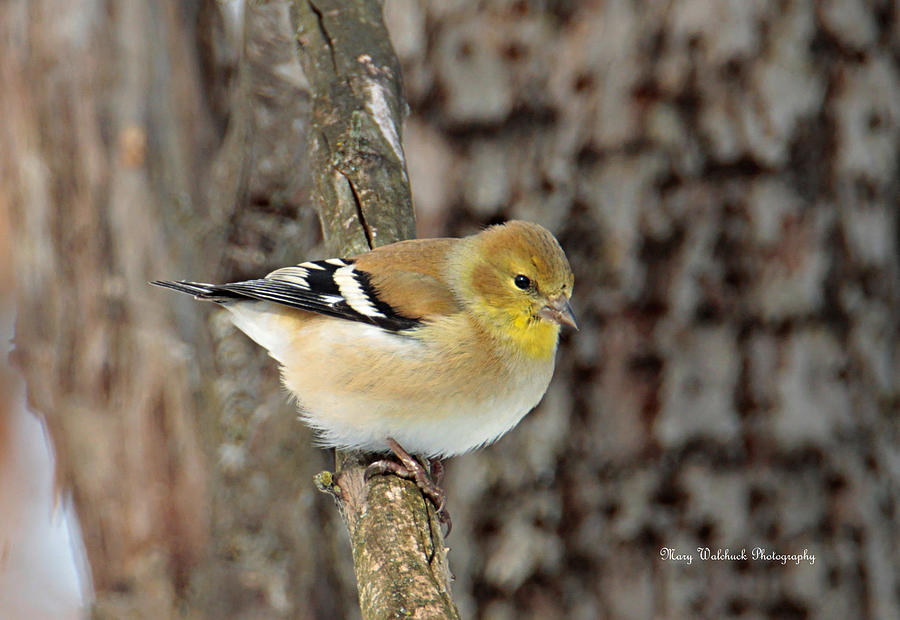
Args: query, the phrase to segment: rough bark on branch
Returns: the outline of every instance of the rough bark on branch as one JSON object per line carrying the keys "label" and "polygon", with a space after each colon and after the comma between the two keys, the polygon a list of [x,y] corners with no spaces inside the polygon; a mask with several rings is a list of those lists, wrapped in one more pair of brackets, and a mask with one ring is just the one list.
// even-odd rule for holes
{"label": "rough bark on branch", "polygon": [[[381,17],[381,4],[375,1],[341,2],[296,0],[292,5],[301,61],[313,91],[313,119],[309,134],[310,163],[314,195],[327,244],[338,255],[350,255],[415,235],[413,209],[400,136],[404,105],[399,66]],[[363,618],[371,619],[407,616],[419,618],[455,618],[459,615],[450,597],[449,572],[442,535],[433,508],[412,483],[393,476],[379,476],[365,484],[363,477],[367,457],[356,453],[337,453],[337,475],[320,474],[317,483],[336,497],[350,534]]]}

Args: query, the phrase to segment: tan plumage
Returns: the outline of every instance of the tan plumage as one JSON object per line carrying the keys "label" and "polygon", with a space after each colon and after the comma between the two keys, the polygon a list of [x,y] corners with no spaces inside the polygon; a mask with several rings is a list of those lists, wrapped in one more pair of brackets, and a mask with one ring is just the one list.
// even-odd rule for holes
{"label": "tan plumage", "polygon": [[318,431],[321,445],[386,451],[386,437],[392,437],[409,451],[430,456],[452,456],[492,442],[514,426],[542,398],[552,375],[560,323],[575,325],[568,303],[574,281],[562,248],[547,230],[535,224],[513,221],[462,239],[434,239],[406,241],[379,248],[346,261],[317,261],[274,272],[265,279],[218,286],[184,282],[159,284],[221,303],[232,312],[235,324],[268,350],[281,365],[284,385],[297,398],[303,419]]}
{"label": "tan plumage", "polygon": [[381,247],[356,257],[355,264],[357,269],[372,274],[372,283],[381,299],[404,315],[414,317],[427,317],[445,315],[459,311],[460,306],[445,279],[445,274],[442,269],[452,248],[458,243],[458,239],[428,239],[404,241]]}

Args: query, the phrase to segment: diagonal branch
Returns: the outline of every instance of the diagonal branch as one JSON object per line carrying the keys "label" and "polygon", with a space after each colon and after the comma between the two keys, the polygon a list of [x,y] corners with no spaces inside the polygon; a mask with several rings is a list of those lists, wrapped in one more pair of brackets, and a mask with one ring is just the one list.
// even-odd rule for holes
{"label": "diagonal branch", "polygon": [[[400,128],[405,108],[399,66],[382,20],[380,3],[374,0],[337,1],[329,0],[292,0],[292,11],[301,61],[313,94],[313,111],[309,137],[309,153],[314,196],[326,241],[337,255],[349,256],[378,246],[415,236],[415,225]],[[376,476],[366,483],[362,474],[370,458],[362,454],[337,452],[337,474],[324,472],[316,478],[319,488],[334,494],[349,529],[363,617],[367,619],[403,617],[428,618],[459,618],[450,596],[450,575],[440,526],[430,502],[425,500],[414,484],[394,476]]]}

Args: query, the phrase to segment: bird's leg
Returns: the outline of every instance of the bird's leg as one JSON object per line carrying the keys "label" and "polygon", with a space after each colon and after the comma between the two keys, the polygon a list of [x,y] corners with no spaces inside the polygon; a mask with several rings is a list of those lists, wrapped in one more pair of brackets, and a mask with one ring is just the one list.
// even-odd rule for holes
{"label": "bird's leg", "polygon": [[444,468],[440,458],[435,457],[430,459],[430,470],[431,478],[437,487],[441,487],[444,476]]}
{"label": "bird's leg", "polygon": [[419,461],[411,455],[390,436],[386,441],[394,454],[400,462],[384,459],[373,462],[367,468],[365,472],[366,481],[373,475],[393,474],[406,479],[414,481],[422,493],[432,502],[441,523],[447,526],[447,535],[449,535],[452,525],[449,513],[446,509],[446,494],[439,486],[443,476],[443,466],[438,459],[430,459],[431,477]]}

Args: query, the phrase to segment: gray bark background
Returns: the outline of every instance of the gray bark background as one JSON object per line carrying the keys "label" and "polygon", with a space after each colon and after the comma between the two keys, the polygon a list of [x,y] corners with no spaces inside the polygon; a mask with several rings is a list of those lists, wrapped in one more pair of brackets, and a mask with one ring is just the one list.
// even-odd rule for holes
{"label": "gray bark background", "polygon": [[[563,338],[556,377],[541,407],[496,446],[448,462],[447,487],[455,524],[449,557],[462,618],[608,618],[687,617],[888,618],[900,616],[898,489],[900,478],[900,272],[900,7],[889,1],[465,2],[386,0],[385,12],[411,108],[404,135],[420,236],[469,234],[486,223],[514,217],[537,221],[556,231],[576,271],[575,307],[582,330]],[[27,373],[32,403],[45,413],[59,453],[61,482],[74,490],[103,617],[354,617],[358,612],[347,536],[329,498],[314,491],[312,475],[331,464],[287,404],[271,361],[215,311],[145,286],[151,278],[235,279],[322,254],[304,176],[308,85],[295,59],[286,4],[205,2],[8,1],[0,7],[0,203],[9,204],[17,278],[19,362]],[[699,547],[815,553],[816,563],[699,561]],[[662,546],[696,555],[690,565],[659,559]]]}

